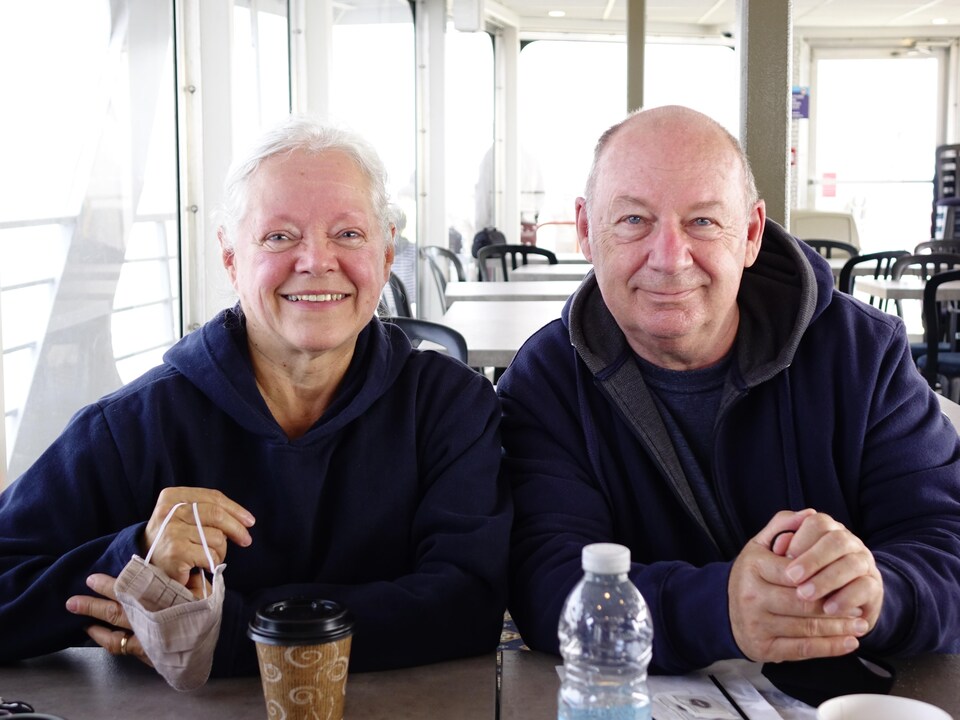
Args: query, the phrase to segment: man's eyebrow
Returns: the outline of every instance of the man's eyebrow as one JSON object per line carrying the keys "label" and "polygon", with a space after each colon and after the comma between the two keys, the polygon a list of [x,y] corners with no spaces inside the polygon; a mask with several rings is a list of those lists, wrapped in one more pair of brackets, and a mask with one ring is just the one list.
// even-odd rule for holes
{"label": "man's eyebrow", "polygon": [[709,210],[713,210],[717,208],[722,208],[725,204],[718,200],[707,200],[692,204],[689,209],[689,210],[693,212]]}
{"label": "man's eyebrow", "polygon": [[610,204],[611,207],[634,207],[639,206],[645,208],[647,207],[647,202],[643,199],[639,197],[631,195],[620,195],[613,198]]}

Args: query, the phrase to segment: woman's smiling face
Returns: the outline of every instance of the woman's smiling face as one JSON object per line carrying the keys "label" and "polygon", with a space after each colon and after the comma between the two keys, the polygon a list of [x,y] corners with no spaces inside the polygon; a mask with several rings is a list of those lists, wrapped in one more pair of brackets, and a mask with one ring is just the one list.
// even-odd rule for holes
{"label": "woman's smiling face", "polygon": [[246,190],[247,206],[229,242],[222,238],[223,260],[244,312],[251,345],[277,359],[299,355],[318,356],[332,351],[352,353],[356,338],[375,313],[393,258],[393,239],[385,236],[372,202],[369,180],[351,157],[340,150],[329,150],[318,153],[298,151],[265,159],[252,177]]}

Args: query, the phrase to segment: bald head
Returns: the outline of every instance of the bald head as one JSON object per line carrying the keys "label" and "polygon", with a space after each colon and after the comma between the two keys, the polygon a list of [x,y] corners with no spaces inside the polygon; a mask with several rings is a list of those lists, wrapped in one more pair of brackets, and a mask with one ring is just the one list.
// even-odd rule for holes
{"label": "bald head", "polygon": [[619,152],[641,144],[660,147],[665,153],[711,156],[719,154],[735,162],[739,169],[744,191],[744,208],[750,208],[759,198],[750,164],[737,139],[721,125],[707,115],[686,107],[673,105],[636,111],[603,133],[595,146],[594,155],[585,190],[586,204],[590,207],[599,174],[603,172],[605,158],[610,154]]}

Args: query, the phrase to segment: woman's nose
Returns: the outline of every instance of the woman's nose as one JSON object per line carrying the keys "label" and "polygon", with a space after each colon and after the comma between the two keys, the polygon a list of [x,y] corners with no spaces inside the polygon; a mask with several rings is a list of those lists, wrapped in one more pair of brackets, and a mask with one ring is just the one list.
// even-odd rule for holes
{"label": "woman's nose", "polygon": [[298,247],[298,257],[296,267],[298,271],[316,273],[323,272],[336,267],[338,263],[337,246],[331,239],[324,236],[305,237]]}

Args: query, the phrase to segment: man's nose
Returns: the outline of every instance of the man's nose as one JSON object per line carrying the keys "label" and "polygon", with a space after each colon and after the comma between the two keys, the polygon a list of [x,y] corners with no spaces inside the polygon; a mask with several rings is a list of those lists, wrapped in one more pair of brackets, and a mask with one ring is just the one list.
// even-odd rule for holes
{"label": "man's nose", "polygon": [[647,260],[648,267],[672,274],[689,266],[692,262],[688,237],[678,225],[673,223],[662,223],[650,239],[650,248]]}

